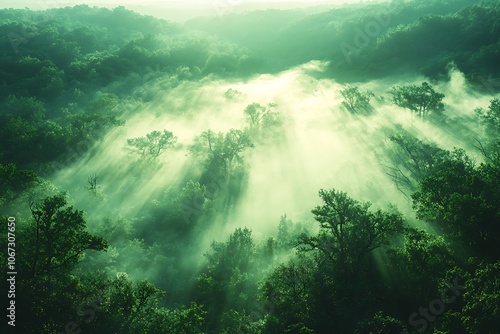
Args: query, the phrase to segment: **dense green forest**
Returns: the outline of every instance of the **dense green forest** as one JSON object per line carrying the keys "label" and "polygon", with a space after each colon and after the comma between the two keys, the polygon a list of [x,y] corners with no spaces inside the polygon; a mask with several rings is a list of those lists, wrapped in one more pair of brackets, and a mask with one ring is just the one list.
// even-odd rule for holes
{"label": "dense green forest", "polygon": [[272,9],[198,17],[179,24],[143,15],[121,6],[111,9],[82,5],[42,10],[0,8],[0,218],[3,226],[0,263],[5,277],[0,283],[5,315],[0,327],[2,333],[40,334],[44,333],[307,334],[335,333],[374,334],[497,334],[500,323],[500,5],[498,1],[451,0],[393,1],[282,9]]}

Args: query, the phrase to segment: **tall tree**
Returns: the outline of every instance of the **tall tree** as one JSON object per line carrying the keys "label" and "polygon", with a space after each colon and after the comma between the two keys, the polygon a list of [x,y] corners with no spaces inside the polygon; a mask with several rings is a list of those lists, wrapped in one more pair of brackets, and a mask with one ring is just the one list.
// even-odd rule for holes
{"label": "tall tree", "polygon": [[398,213],[389,213],[378,210],[374,212],[369,211],[370,203],[362,203],[351,198],[344,192],[334,190],[322,190],[318,192],[324,204],[312,210],[314,217],[319,223],[321,229],[318,235],[314,236],[301,235],[299,250],[304,251],[319,251],[324,259],[338,266],[347,277],[355,273],[367,255],[373,250],[389,243],[391,237],[402,231],[403,219]]}
{"label": "tall tree", "polygon": [[[349,197],[346,193],[334,189],[330,190],[320,190],[319,194],[324,203],[311,211],[320,226],[320,232],[314,236],[301,235],[298,247],[299,252],[314,253],[318,269],[314,271],[311,290],[311,299],[315,308],[310,314],[318,332],[353,332],[356,323],[366,316],[365,312],[373,312],[377,309],[369,309],[377,298],[375,292],[381,284],[372,265],[372,251],[390,243],[391,239],[401,231],[403,226],[403,219],[399,213],[376,211],[369,211],[370,203],[363,203]],[[355,305],[348,302],[354,298],[361,301]]]}
{"label": "tall tree", "polygon": [[245,149],[253,147],[253,144],[247,133],[236,129],[231,129],[226,133],[216,133],[211,130],[207,130],[195,139],[193,144],[189,147],[189,151],[193,154],[201,156],[205,158],[205,163],[209,166],[217,166],[228,173],[235,165],[243,162],[242,154]]}
{"label": "tall tree", "polygon": [[498,259],[500,240],[500,215],[498,185],[500,181],[500,169],[498,165],[487,163],[476,166],[471,158],[462,150],[456,150],[451,153],[450,158],[445,160],[430,174],[420,182],[420,189],[412,197],[418,218],[432,223],[452,240],[461,247],[457,248],[462,251],[465,256],[469,251],[485,258]]}
{"label": "tall tree", "polygon": [[340,90],[340,94],[344,99],[341,104],[346,110],[353,114],[366,114],[370,113],[373,109],[370,104],[370,100],[374,95],[370,90],[363,92],[357,87],[353,86],[347,86]]}
{"label": "tall tree", "polygon": [[434,143],[426,143],[406,133],[390,135],[389,139],[393,144],[390,151],[386,154],[391,161],[391,165],[387,167],[387,174],[390,176],[402,193],[406,195],[408,191],[412,193],[418,189],[418,182],[421,180],[437,167],[445,158],[449,157],[449,152],[440,148]]}
{"label": "tall tree", "polygon": [[485,125],[486,128],[484,142],[478,141],[479,148],[488,162],[496,165],[500,165],[500,100],[497,98],[493,98],[490,102],[488,109],[478,108],[475,111],[479,117],[481,123]]}
{"label": "tall tree", "polygon": [[31,203],[32,222],[28,230],[30,243],[25,248],[25,272],[28,273],[30,278],[34,278],[52,273],[59,270],[71,270],[81,258],[84,252],[89,249],[100,250],[106,250],[108,244],[103,238],[91,235],[86,229],[86,222],[83,216],[83,211],[78,210],[74,210],[72,206],[67,206],[67,200],[63,194],[45,198],[42,203],[37,204]]}
{"label": "tall tree", "polygon": [[138,138],[127,139],[127,144],[132,147],[134,152],[140,154],[141,157],[146,158],[150,158],[155,159],[161,155],[166,149],[173,146],[177,142],[177,137],[173,136],[172,132],[163,129],[163,132],[159,131],[153,131],[149,133],[144,137],[136,137]]}
{"label": "tall tree", "polygon": [[500,136],[500,99],[495,98],[491,100],[487,110],[480,108],[475,109],[476,114],[480,117],[482,122],[485,124],[490,135],[492,135],[496,137]]}
{"label": "tall tree", "polygon": [[253,305],[251,301],[255,301],[257,290],[255,283],[251,278],[256,274],[255,269],[255,255],[256,249],[250,230],[246,228],[237,228],[226,242],[213,242],[211,246],[212,251],[205,255],[208,261],[207,265],[203,273],[197,277],[200,296],[200,301],[208,308],[208,324],[209,328],[214,329],[218,327],[218,318],[224,311],[232,309],[239,311],[246,310],[248,314]]}
{"label": "tall tree", "polygon": [[[61,194],[45,198],[40,204],[31,203],[31,219],[29,224],[18,224],[16,230],[17,241],[16,246],[17,253],[16,264],[17,277],[16,302],[19,306],[16,313],[18,329],[24,333],[56,332],[70,319],[78,301],[79,279],[71,273],[86,251],[91,250],[103,251],[107,249],[108,244],[103,238],[92,235],[86,229],[86,222],[83,216],[83,212],[68,206],[65,196]],[[2,258],[1,264],[6,264]]]}
{"label": "tall tree", "polygon": [[441,113],[444,109],[444,105],[442,101],[445,95],[435,91],[431,85],[424,81],[420,86],[414,85],[392,87],[389,92],[392,96],[393,102],[400,107],[408,109],[412,111],[422,118],[427,116],[430,113]]}

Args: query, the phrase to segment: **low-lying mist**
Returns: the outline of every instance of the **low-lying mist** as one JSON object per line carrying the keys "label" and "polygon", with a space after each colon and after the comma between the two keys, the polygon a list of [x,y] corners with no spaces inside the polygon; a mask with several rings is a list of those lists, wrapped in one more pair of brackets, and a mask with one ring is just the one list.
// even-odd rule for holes
{"label": "low-lying mist", "polygon": [[[140,88],[155,98],[129,114],[124,125],[109,132],[104,139],[73,164],[53,175],[52,182],[62,189],[67,189],[76,206],[86,211],[91,229],[101,228],[107,218],[127,220],[142,236],[161,234],[154,239],[161,246],[162,235],[154,224],[144,229],[141,224],[154,204],[168,196],[171,189],[182,187],[194,175],[200,175],[198,159],[188,149],[195,137],[208,130],[225,133],[232,129],[246,129],[249,125],[244,110],[253,103],[271,106],[283,121],[269,131],[260,132],[252,138],[254,147],[245,148],[242,153],[247,176],[242,178],[240,191],[223,218],[216,216],[215,221],[202,227],[190,249],[183,252],[181,262],[201,262],[212,241],[222,241],[238,227],[250,227],[257,240],[276,234],[280,217],[285,214],[291,219],[315,227],[310,210],[320,203],[317,190],[333,188],[348,192],[353,198],[373,203],[373,208],[385,208],[394,204],[412,225],[426,226],[414,218],[409,195],[397,187],[387,172],[391,162],[387,157],[392,145],[388,136],[405,132],[425,142],[434,142],[443,149],[464,148],[474,157],[474,148],[469,144],[480,138],[481,129],[472,121],[463,121],[474,117],[474,108],[487,106],[491,96],[479,95],[469,90],[462,74],[454,68],[450,70],[448,82],[435,83],[436,89],[445,94],[445,114],[441,121],[426,120],[394,105],[386,92],[391,86],[403,84],[419,84],[426,79],[412,77],[412,81],[390,80],[366,82],[356,85],[363,90],[371,90],[375,96],[372,100],[373,113],[369,115],[353,115],[342,108],[341,85],[332,80],[317,78],[328,64],[314,61],[275,75],[260,75],[246,81],[229,81],[215,78],[194,82],[183,82],[172,90],[164,91],[157,82]],[[156,130],[169,130],[177,137],[176,143],[155,159],[142,159],[127,143],[127,139],[140,137]],[[125,257],[119,257],[111,251],[101,257],[115,257],[115,266],[137,278],[148,277],[154,281],[157,270],[152,262],[147,270],[137,268],[134,261],[144,246],[129,247],[117,252],[131,252]],[[86,188],[88,179],[98,175],[97,192],[92,196]],[[160,224],[169,224],[167,219]]]}

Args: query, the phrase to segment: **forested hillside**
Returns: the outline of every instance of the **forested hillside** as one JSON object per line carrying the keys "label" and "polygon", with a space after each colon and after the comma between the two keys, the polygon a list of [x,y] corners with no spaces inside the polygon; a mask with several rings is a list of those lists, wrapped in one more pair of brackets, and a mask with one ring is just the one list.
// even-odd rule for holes
{"label": "forested hillside", "polygon": [[3,227],[0,264],[6,278],[0,282],[6,316],[0,326],[2,333],[42,333],[309,334],[498,333],[500,319],[500,4],[496,1],[423,1],[362,3],[283,10],[263,10],[195,18],[183,23],[172,23],[120,7],[109,9],[83,5],[39,11],[28,9],[0,9],[0,217]]}
{"label": "forested hillside", "polygon": [[394,1],[389,4],[362,4],[343,7],[313,15],[300,15],[301,11],[281,11],[271,10],[229,15],[222,18],[196,18],[188,22],[188,26],[221,36],[237,44],[244,45],[267,61],[267,70],[281,70],[315,59],[331,61],[331,76],[347,81],[368,80],[390,75],[413,74],[423,74],[435,79],[444,77],[448,63],[453,62],[470,77],[472,82],[479,81],[478,76],[499,78],[498,61],[499,12],[498,1],[481,2],[470,0],[438,1],[429,0],[411,4]]}

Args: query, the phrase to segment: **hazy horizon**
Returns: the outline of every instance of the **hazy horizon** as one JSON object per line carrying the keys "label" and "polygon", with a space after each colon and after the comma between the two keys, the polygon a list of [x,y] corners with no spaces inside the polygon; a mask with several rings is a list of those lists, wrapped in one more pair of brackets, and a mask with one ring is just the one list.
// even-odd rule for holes
{"label": "hazy horizon", "polygon": [[200,16],[209,16],[257,10],[274,9],[294,9],[312,7],[318,7],[318,11],[329,6],[336,6],[344,4],[359,3],[369,3],[382,2],[387,0],[321,0],[317,1],[297,0],[292,1],[284,0],[263,1],[255,0],[211,0],[207,1],[195,0],[180,1],[178,0],[151,0],[139,2],[135,0],[122,1],[118,0],[108,1],[52,0],[44,2],[31,0],[25,0],[13,2],[8,0],[0,0],[0,8],[14,8],[18,9],[27,8],[34,10],[41,10],[86,4],[92,6],[111,8],[122,6],[138,12],[138,13],[176,22],[182,22]]}

